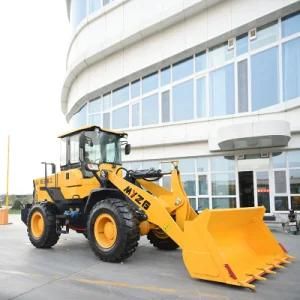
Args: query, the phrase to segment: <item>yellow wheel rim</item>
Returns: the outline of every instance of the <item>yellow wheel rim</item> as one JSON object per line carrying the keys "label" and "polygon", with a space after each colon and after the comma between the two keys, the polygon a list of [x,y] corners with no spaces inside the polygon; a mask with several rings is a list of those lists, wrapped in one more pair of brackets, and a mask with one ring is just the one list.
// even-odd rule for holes
{"label": "yellow wheel rim", "polygon": [[108,249],[112,247],[115,243],[117,238],[117,227],[115,221],[111,215],[107,214],[102,214],[97,217],[97,218],[94,225],[94,235],[97,242],[99,246],[103,248]]}
{"label": "yellow wheel rim", "polygon": [[42,214],[38,211],[34,212],[31,218],[31,230],[32,234],[36,239],[40,238],[43,234],[45,227],[44,219]]}

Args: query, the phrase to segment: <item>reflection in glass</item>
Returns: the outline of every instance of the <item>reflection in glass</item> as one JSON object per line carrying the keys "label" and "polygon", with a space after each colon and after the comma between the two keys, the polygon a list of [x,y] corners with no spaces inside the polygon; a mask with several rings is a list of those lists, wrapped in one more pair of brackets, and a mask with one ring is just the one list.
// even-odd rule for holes
{"label": "reflection in glass", "polygon": [[283,44],[283,88],[284,100],[292,99],[300,96],[300,41],[300,37]]}
{"label": "reflection in glass", "polygon": [[231,114],[233,114],[235,109],[234,98],[234,66],[235,65],[231,64],[224,67],[214,71],[210,73],[210,116],[221,116]]}
{"label": "reflection in glass", "polygon": [[208,195],[208,188],[207,179],[207,175],[198,175],[198,187],[199,191],[198,194],[201,195]]}
{"label": "reflection in glass", "polygon": [[193,115],[194,111],[193,106],[193,94],[194,96],[193,89],[193,80],[190,80],[173,87],[173,121],[177,121],[188,120],[193,119]]}
{"label": "reflection in glass", "polygon": [[189,198],[190,205],[191,205],[193,209],[197,211],[198,210],[197,199],[195,198]]}
{"label": "reflection in glass", "polygon": [[300,196],[292,196],[291,199],[291,203],[292,209],[300,211]]}
{"label": "reflection in glass", "polygon": [[235,208],[236,206],[236,198],[213,198],[212,201],[212,206],[214,209],[217,208]]}
{"label": "reflection in glass", "polygon": [[256,172],[257,180],[257,194],[258,206],[265,206],[266,210],[266,214],[270,212],[270,199],[269,180],[269,176],[267,171],[258,171],[260,172]]}
{"label": "reflection in glass", "polygon": [[275,210],[278,211],[287,211],[289,209],[288,206],[288,197],[286,196],[275,196]]}
{"label": "reflection in glass", "polygon": [[181,177],[184,188],[185,191],[188,196],[195,196],[196,192],[196,188],[195,177],[194,175],[181,175]]}
{"label": "reflection in glass", "polygon": [[209,207],[209,199],[207,198],[198,198],[198,210],[202,210],[210,208]]}
{"label": "reflection in glass", "polygon": [[289,172],[290,172],[290,190],[291,194],[300,194],[300,169],[296,169],[296,170],[291,169]]}
{"label": "reflection in glass", "polygon": [[229,173],[216,173],[211,175],[211,177],[212,195],[220,196],[229,195],[236,195],[236,194],[235,173],[231,172]]}
{"label": "reflection in glass", "polygon": [[193,57],[190,57],[173,65],[172,71],[173,77],[173,81],[175,81],[183,78],[192,74],[193,72]]}
{"label": "reflection in glass", "polygon": [[278,103],[279,98],[278,95],[278,86],[279,88],[278,79],[278,47],[273,48],[269,49],[252,56],[251,59],[251,67],[252,75],[251,73],[252,85],[252,110],[255,111]]}
{"label": "reflection in glass", "polygon": [[284,170],[282,171],[274,171],[275,187],[275,193],[279,194],[283,194],[287,192],[286,177],[286,171]]}

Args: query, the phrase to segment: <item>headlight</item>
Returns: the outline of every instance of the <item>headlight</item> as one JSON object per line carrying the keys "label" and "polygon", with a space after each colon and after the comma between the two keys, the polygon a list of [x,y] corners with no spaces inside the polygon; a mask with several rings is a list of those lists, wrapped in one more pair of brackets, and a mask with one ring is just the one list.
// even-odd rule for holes
{"label": "headlight", "polygon": [[99,169],[98,164],[89,163],[87,164],[86,165],[86,169],[89,171],[98,171]]}

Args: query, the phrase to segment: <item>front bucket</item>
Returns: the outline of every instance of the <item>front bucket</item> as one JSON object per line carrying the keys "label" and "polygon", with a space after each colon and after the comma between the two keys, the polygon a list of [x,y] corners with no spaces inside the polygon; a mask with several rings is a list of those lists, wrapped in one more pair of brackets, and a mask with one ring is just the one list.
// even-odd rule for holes
{"label": "front bucket", "polygon": [[287,254],[285,250],[277,241],[263,221],[263,216],[265,211],[264,207],[258,207],[254,208],[226,209],[205,210],[192,221],[186,221],[184,225],[184,235],[183,258],[186,267],[192,277],[195,278],[219,282],[251,288],[256,288],[251,282],[255,280],[266,280],[261,276],[267,273],[274,273],[273,268],[282,268],[281,264],[288,263],[291,257]]}

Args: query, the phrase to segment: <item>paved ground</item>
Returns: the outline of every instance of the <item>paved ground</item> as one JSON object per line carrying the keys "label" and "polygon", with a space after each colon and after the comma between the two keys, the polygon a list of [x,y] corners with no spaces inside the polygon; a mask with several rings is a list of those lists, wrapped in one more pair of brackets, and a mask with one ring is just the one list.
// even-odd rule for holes
{"label": "paved ground", "polygon": [[[77,300],[90,299],[131,299],[199,299],[203,300],[230,299],[246,300],[255,299],[282,299],[286,300],[295,299],[300,299],[300,264],[297,260],[287,268],[278,271],[277,275],[269,275],[267,281],[256,283],[256,292],[245,289],[191,279],[186,272],[181,257],[181,251],[165,252],[156,250],[143,238],[137,251],[134,256],[124,263],[118,264],[105,263],[98,260],[91,251],[87,240],[81,235],[74,233],[62,236],[57,246],[49,250],[43,250],[35,249],[28,240],[25,227],[19,220],[19,215],[10,216],[11,225],[0,226],[0,300],[8,299],[29,300],[42,299],[46,300],[51,299]],[[283,233],[280,228],[273,231],[280,242],[284,244],[292,254],[300,257],[300,236],[294,236]]]}

